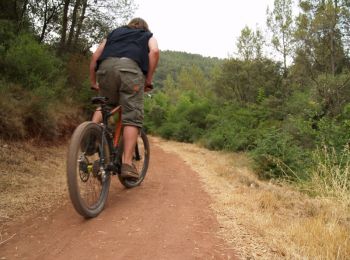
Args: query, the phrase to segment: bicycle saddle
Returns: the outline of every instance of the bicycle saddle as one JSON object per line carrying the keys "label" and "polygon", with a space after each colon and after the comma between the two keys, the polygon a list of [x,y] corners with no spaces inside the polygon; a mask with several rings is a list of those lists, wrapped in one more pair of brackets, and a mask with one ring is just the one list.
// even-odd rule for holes
{"label": "bicycle saddle", "polygon": [[99,104],[103,105],[101,104],[106,104],[108,100],[108,99],[107,97],[103,97],[97,96],[99,97],[95,97],[91,98],[92,105],[93,104]]}

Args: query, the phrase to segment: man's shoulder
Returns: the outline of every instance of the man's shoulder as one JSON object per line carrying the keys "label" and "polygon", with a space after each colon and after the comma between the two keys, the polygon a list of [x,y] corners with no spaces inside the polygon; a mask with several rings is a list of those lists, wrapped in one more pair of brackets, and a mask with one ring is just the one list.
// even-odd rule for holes
{"label": "man's shoulder", "polygon": [[126,26],[121,26],[119,27],[118,27],[113,30],[112,31],[111,33],[118,31],[124,31],[130,29]]}
{"label": "man's shoulder", "polygon": [[129,36],[133,35],[137,35],[142,34],[148,38],[148,39],[152,37],[153,35],[154,34],[148,31],[142,30],[144,29],[139,29],[131,28],[127,26],[122,26],[120,27],[119,27],[110,32],[110,33],[108,36],[108,38],[114,37],[118,37],[124,35],[129,35]]}

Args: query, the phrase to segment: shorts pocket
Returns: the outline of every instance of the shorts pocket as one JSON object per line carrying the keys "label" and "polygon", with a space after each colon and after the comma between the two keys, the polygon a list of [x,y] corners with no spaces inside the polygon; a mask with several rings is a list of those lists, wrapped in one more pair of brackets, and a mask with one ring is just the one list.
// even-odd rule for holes
{"label": "shorts pocket", "polygon": [[131,94],[137,92],[138,92],[142,89],[143,89],[144,82],[143,77],[140,73],[139,71],[131,69],[120,69],[121,80],[122,82],[120,91],[126,93]]}

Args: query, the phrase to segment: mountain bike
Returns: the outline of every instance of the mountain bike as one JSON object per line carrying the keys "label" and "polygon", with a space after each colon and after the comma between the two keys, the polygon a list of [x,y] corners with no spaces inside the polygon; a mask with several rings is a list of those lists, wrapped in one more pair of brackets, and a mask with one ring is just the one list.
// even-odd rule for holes
{"label": "mountain bike", "polygon": [[[150,148],[148,139],[142,128],[139,133],[133,156],[133,163],[136,167],[139,173],[139,179],[125,179],[120,176],[123,150],[122,127],[122,119],[121,106],[110,109],[107,103],[107,97],[93,97],[92,103],[99,106],[99,109],[102,113],[102,124],[97,124],[90,121],[84,122],[77,127],[72,136],[68,151],[67,164],[67,176],[69,195],[75,210],[84,217],[89,218],[96,217],[104,208],[108,195],[112,175],[117,175],[121,183],[127,188],[132,188],[141,184],[146,175],[149,163],[150,155]],[[110,122],[113,117],[117,117],[117,121],[114,132]]]}

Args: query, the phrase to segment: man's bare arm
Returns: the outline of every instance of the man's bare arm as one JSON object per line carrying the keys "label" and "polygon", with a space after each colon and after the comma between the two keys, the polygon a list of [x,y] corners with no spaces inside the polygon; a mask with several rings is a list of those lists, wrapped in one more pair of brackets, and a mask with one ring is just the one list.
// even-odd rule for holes
{"label": "man's bare arm", "polygon": [[146,86],[152,84],[153,75],[156,69],[158,63],[159,57],[159,50],[157,40],[153,37],[152,36],[149,40],[148,44],[149,48],[149,61],[148,72],[146,78]]}
{"label": "man's bare arm", "polygon": [[90,70],[89,68],[90,73],[90,77],[91,87],[97,90],[99,89],[99,87],[96,81],[96,74],[95,69],[98,58],[100,57],[102,53],[106,43],[106,39],[104,39],[93,54],[91,59],[90,66]]}

